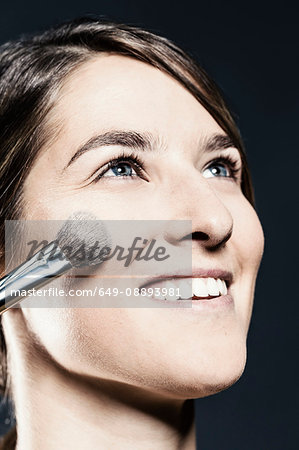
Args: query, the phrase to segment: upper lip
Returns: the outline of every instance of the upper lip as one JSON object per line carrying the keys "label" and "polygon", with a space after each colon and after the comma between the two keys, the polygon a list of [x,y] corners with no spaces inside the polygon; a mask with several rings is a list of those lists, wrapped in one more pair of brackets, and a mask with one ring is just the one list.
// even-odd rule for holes
{"label": "upper lip", "polygon": [[[143,288],[155,283],[157,283],[163,280],[167,280],[177,278],[219,278],[225,281],[228,288],[233,281],[233,273],[229,271],[218,268],[204,269],[206,268],[193,268],[191,274],[186,270],[181,270],[175,273],[174,272],[163,274],[158,274],[151,277],[147,279],[147,281],[139,288]],[[181,274],[184,273],[184,275]]]}

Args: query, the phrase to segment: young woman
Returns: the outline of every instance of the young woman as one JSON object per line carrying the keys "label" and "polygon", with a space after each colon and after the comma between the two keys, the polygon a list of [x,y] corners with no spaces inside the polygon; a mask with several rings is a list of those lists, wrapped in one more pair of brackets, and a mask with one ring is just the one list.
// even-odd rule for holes
{"label": "young woman", "polygon": [[[183,241],[192,243],[192,283],[208,287],[208,279],[214,278],[218,284],[225,284],[224,291],[195,297],[190,308],[42,308],[25,308],[10,309],[2,315],[2,380],[13,399],[17,424],[2,448],[45,449],[195,449],[195,436],[193,399],[211,395],[232,385],[242,374],[246,358],[246,338],[251,314],[256,276],[263,251],[263,232],[255,211],[251,181],[242,142],[236,126],[216,86],[192,58],[168,40],[139,28],[100,20],[80,19],[59,26],[42,34],[2,45],[0,55],[0,118],[1,122],[0,209],[1,269],[4,276],[5,219],[41,220],[66,219],[74,212],[84,209],[103,220],[192,220],[191,234],[171,231],[167,246],[177,246]],[[99,142],[75,157],[76,150],[91,142]]]}

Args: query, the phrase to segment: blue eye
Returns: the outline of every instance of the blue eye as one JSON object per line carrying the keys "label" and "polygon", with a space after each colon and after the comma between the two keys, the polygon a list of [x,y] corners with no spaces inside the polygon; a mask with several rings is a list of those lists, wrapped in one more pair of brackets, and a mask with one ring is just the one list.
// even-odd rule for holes
{"label": "blue eye", "polygon": [[236,180],[237,176],[241,169],[237,167],[238,162],[234,160],[229,156],[227,157],[222,157],[218,158],[211,163],[203,172],[205,178],[219,177],[226,178],[230,178]]}
{"label": "blue eye", "polygon": [[224,177],[229,177],[230,175],[229,171],[228,170],[223,164],[218,163],[212,165],[206,169],[204,170],[203,174],[206,174],[206,176],[204,177],[208,178],[217,176]]}
{"label": "blue eye", "polygon": [[101,178],[112,178],[133,179],[137,177],[144,179],[143,170],[143,166],[144,162],[139,158],[132,154],[126,156],[124,153],[110,161],[103,167],[101,171],[94,180],[94,182],[98,182]]}
{"label": "blue eye", "polygon": [[[106,164],[94,180],[95,184],[102,178],[120,178],[130,180],[138,177],[144,181],[148,181],[143,168],[145,164],[141,159],[133,154],[127,155],[123,153]],[[222,156],[210,162],[209,166],[204,169],[203,174],[205,178],[227,178],[237,180],[241,170],[238,160],[234,160],[231,156]]]}
{"label": "blue eye", "polygon": [[127,162],[118,162],[114,164],[105,172],[106,173],[102,176],[114,176],[112,175],[107,175],[110,171],[116,176],[131,176],[136,175],[136,171],[135,173],[131,173],[133,172],[132,165]]}

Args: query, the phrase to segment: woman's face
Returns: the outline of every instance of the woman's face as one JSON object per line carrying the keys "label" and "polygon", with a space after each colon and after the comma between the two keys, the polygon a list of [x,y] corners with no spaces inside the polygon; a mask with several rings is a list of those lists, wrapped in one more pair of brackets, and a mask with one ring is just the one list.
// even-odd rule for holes
{"label": "woman's face", "polygon": [[[216,392],[233,383],[242,374],[246,356],[246,337],[251,314],[255,281],[263,250],[263,235],[260,223],[254,210],[240,190],[240,172],[234,173],[226,162],[213,162],[216,158],[228,156],[236,162],[235,169],[241,168],[239,151],[235,147],[224,148],[218,139],[218,149],[204,146],[212,136],[225,134],[218,124],[196,99],[174,79],[151,66],[131,58],[103,54],[84,64],[72,74],[64,84],[49,120],[49,126],[59,125],[60,131],[57,137],[37,158],[25,182],[25,219],[67,219],[73,212],[86,210],[103,220],[146,220],[154,222],[160,220],[192,220],[192,269],[220,269],[232,272],[233,280],[228,289],[234,301],[225,305],[215,302],[197,309],[139,308],[26,308],[22,310],[29,328],[37,337],[39,342],[60,365],[73,372],[98,378],[113,379],[179,398],[200,397]],[[78,148],[97,135],[115,130],[145,133],[153,138],[153,150],[147,151],[120,144],[97,146],[85,152],[68,164]],[[128,161],[109,169],[107,163],[122,154],[127,155],[133,153],[144,161],[141,173],[133,162]],[[190,238],[174,231],[166,243],[169,251]]]}

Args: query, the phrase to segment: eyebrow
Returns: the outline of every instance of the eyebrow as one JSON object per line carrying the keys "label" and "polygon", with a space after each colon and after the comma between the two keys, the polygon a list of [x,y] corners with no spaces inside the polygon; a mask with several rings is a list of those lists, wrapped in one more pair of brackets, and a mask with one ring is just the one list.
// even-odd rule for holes
{"label": "eyebrow", "polygon": [[[151,133],[147,132],[143,132],[120,130],[111,130],[95,136],[88,140],[86,143],[79,147],[63,170],[65,170],[80,157],[88,151],[105,146],[120,146],[127,147],[142,151],[149,151],[166,150],[166,144],[160,136],[155,136]],[[208,138],[200,138],[199,145],[203,152],[211,152],[232,147],[237,148],[232,139],[226,134],[214,134]]]}

